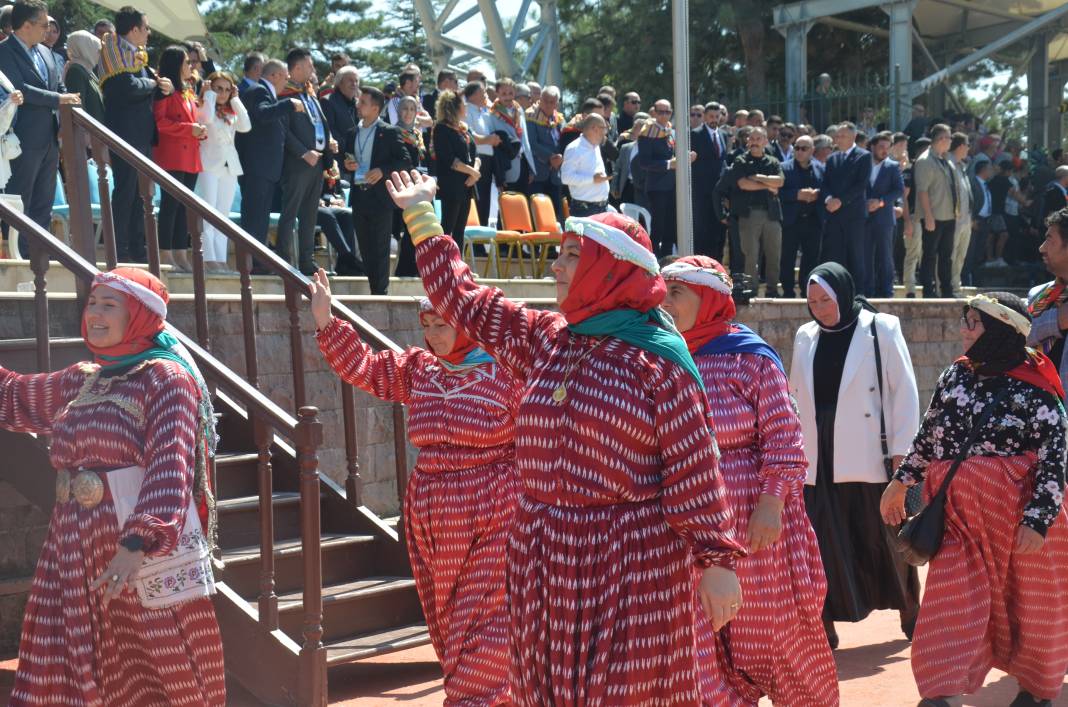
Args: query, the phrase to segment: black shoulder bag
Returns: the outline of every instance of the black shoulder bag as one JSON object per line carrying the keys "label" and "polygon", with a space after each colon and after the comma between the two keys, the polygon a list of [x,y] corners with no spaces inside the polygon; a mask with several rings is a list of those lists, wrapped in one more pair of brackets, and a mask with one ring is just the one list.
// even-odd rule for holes
{"label": "black shoulder bag", "polygon": [[[884,410],[883,405],[884,396],[883,389],[883,376],[880,346],[876,328],[876,322],[874,316],[870,326],[870,331],[874,340],[874,349],[876,370],[880,397],[879,409],[880,415],[880,441],[884,467],[886,472],[888,481],[892,481],[894,473],[893,459],[889,452]],[[909,516],[915,515],[922,507],[921,487],[917,485],[910,488],[906,497],[906,511]]]}
{"label": "black shoulder bag", "polygon": [[[939,550],[943,540],[944,530],[945,500],[950,483],[975,442],[983,425],[1008,392],[1008,385],[999,390],[974,423],[966,441],[962,445],[937,492],[923,509],[904,523],[897,535],[897,548],[907,563],[917,567],[926,564]],[[918,483],[912,488],[920,488]]]}

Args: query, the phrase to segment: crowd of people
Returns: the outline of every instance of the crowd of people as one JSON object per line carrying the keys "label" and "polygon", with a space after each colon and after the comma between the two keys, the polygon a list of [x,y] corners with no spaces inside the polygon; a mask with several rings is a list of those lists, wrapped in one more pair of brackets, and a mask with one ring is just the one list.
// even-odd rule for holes
{"label": "crowd of people", "polygon": [[[827,707],[839,704],[835,622],[861,621],[876,609],[898,610],[923,707],[953,706],[996,666],[1019,681],[1013,707],[1052,706],[1068,663],[1068,538],[1064,332],[1068,330],[1068,166],[1037,165],[1051,178],[1033,218],[1043,216],[1040,258],[1055,278],[1024,299],[1003,291],[967,298],[959,323],[962,356],[948,365],[922,418],[909,349],[899,318],[878,311],[866,297],[916,279],[894,263],[894,231],[929,296],[947,296],[978,279],[984,260],[1016,256],[1010,219],[1033,207],[1009,146],[918,117],[901,136],[844,121],[820,133],[752,110],[733,114],[718,102],[690,108],[697,256],[674,257],[673,107],[661,98],[643,115],[639,96],[604,90],[569,121],[559,113],[560,88],[468,74],[464,87],[447,71],[424,97],[417,67],[406,67],[393,87],[360,86],[358,71],[341,56],[318,87],[311,53],[294,48],[283,61],[250,54],[241,80],[213,68],[197,46],[168,46],[152,70],[142,50],[150,30],[145,14],[127,6],[93,32],[68,36],[66,75],[100,93],[104,124],[222,211],[241,189],[241,224],[266,243],[272,202],[278,203],[277,252],[310,276],[317,344],[339,377],[375,396],[408,405],[410,440],[420,449],[402,509],[409,558],[450,704],[755,704],[767,694],[775,705]],[[226,703],[222,646],[211,602],[214,505],[207,471],[216,441],[210,392],[188,353],[165,330],[168,290],[143,269],[121,268],[96,278],[83,315],[82,334],[95,359],[52,373],[20,375],[0,367],[0,427],[50,436],[58,497],[28,601],[11,704],[222,704]],[[460,254],[473,200],[480,223],[488,223],[492,190],[545,194],[558,206],[563,235],[553,267],[558,312],[534,309],[477,282]],[[9,12],[13,36],[0,44],[0,65],[12,108],[0,107],[0,123],[28,109],[41,111],[41,124],[15,133],[39,165],[7,160],[30,214],[56,176],[56,105],[93,102],[62,87],[46,6],[27,0]],[[400,238],[397,268],[422,280],[429,298],[419,306],[426,347],[375,352],[331,312],[330,279],[313,261],[317,222],[339,251],[337,267],[365,273],[375,294],[388,291],[391,237]],[[796,332],[790,368],[759,334],[737,323],[733,272],[807,299],[811,319]],[[914,487],[945,516],[923,590],[895,531],[917,509],[907,502]],[[135,170],[116,159],[113,201],[121,258],[144,258],[143,212]],[[188,268],[189,235],[182,204],[164,194],[158,215],[161,256],[176,268]],[[215,232],[204,239],[214,269],[227,270],[227,238]],[[645,204],[652,228],[608,208],[613,202]]]}
{"label": "crowd of people", "polygon": [[[805,103],[814,124],[789,122],[756,108],[733,111],[719,101],[689,106],[687,123],[674,124],[672,103],[660,98],[644,113],[640,95],[604,86],[569,118],[561,111],[562,88],[468,72],[462,84],[454,71],[439,71],[434,89],[426,92],[419,66],[408,65],[385,87],[361,86],[360,73],[345,54],[334,55],[322,81],[310,52],[299,48],[276,60],[254,51],[244,58],[241,79],[216,66],[196,42],[167,46],[152,67],[144,48],[151,30],[146,14],[128,6],[88,30],[66,33],[38,0],[25,0],[0,11],[0,31],[16,38],[0,52],[0,100],[11,97],[9,110],[27,115],[7,129],[21,143],[22,155],[0,150],[0,159],[11,172],[7,192],[20,196],[27,215],[48,227],[58,165],[58,103],[76,103],[222,213],[232,212],[245,230],[265,245],[273,222],[277,237],[269,246],[307,276],[314,273],[318,231],[337,253],[331,269],[338,275],[367,275],[372,294],[386,294],[390,276],[415,277],[414,248],[384,189],[383,177],[395,170],[419,169],[438,178],[440,209],[452,236],[462,245],[473,198],[480,226],[496,226],[496,197],[507,190],[550,197],[560,224],[567,215],[589,216],[631,204],[641,208],[658,257],[676,251],[675,131],[690,129],[694,252],[721,260],[734,275],[762,281],[767,297],[804,297],[808,273],[819,262],[834,261],[846,266],[863,295],[889,298],[900,283],[908,296],[959,296],[962,286],[979,285],[990,268],[1037,261],[1045,217],[1067,204],[1068,164],[1062,150],[1024,152],[1020,143],[987,131],[969,114],[929,120],[920,104],[903,132],[882,131],[871,108],[833,125],[828,100]],[[118,260],[145,262],[144,210],[134,169],[114,155],[112,204]],[[158,209],[161,261],[179,271],[190,271],[190,234],[182,205],[164,191]],[[210,225],[204,225],[204,258],[208,272],[231,272],[228,239]],[[390,252],[399,256],[391,273]]]}

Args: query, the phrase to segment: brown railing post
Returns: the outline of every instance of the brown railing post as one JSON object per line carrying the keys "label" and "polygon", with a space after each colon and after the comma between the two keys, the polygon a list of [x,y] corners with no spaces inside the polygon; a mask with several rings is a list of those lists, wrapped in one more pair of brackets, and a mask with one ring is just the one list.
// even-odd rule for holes
{"label": "brown railing post", "polygon": [[144,228],[150,271],[159,278],[161,272],[157,224],[154,211],[155,207],[153,202],[155,193],[155,184],[150,176],[138,171],[138,186],[143,203],[144,215]]}
{"label": "brown railing post", "polygon": [[[43,243],[39,243],[27,233],[28,246],[30,250],[31,269],[34,274],[34,284],[36,355],[38,372],[51,372],[50,357],[50,324],[46,274],[49,268],[49,261],[48,252]],[[10,232],[11,236],[16,235],[13,227]]]}
{"label": "brown railing post", "polygon": [[320,494],[317,449],[321,446],[323,439],[322,425],[317,420],[318,410],[314,407],[301,407],[298,412],[296,442],[300,480],[302,548],[304,569],[302,646],[299,654],[298,697],[297,702],[304,707],[325,707],[327,694],[326,650],[322,642],[322,589],[320,527]]}
{"label": "brown railing post", "polygon": [[251,284],[251,276],[252,260],[251,255],[245,247],[238,242],[235,246],[235,256],[237,268],[240,274],[240,291],[242,315],[242,332],[244,340],[246,375],[246,379],[254,386],[258,387],[258,368],[256,344],[253,296]]}
{"label": "brown railing post", "polygon": [[285,301],[289,314],[289,327],[291,350],[291,359],[293,378],[294,406],[297,410],[303,408],[306,402],[303,354],[303,337],[300,321],[300,309],[301,297],[295,286],[287,282],[285,286]]}
{"label": "brown railing post", "polygon": [[341,380],[342,406],[345,443],[346,467],[347,473],[345,482],[346,498],[354,507],[362,505],[362,481],[360,477],[356,428],[356,418],[355,399],[352,386]]}
{"label": "brown railing post", "polygon": [[203,222],[200,215],[190,209],[186,209],[186,216],[188,229],[191,235],[191,241],[194,293],[194,306],[197,336],[199,344],[206,349],[211,350],[207,318],[206,286],[203,250]]}
{"label": "brown railing post", "polygon": [[87,261],[94,264],[97,262],[95,236],[89,199],[88,170],[86,166],[87,145],[85,130],[76,126],[72,105],[60,105],[60,129],[66,193],[69,209],[69,224],[73,248]]}
{"label": "brown railing post", "polygon": [[109,182],[107,176],[107,167],[110,163],[110,154],[106,145],[98,137],[94,136],[91,139],[92,152],[97,172],[96,176],[100,201],[100,228],[105,248],[105,259],[109,270],[115,268],[117,264],[117,252]]}
{"label": "brown railing post", "polygon": [[259,622],[268,630],[278,629],[278,598],[275,591],[273,490],[273,478],[272,457],[270,448],[273,440],[273,429],[261,420],[258,416],[250,415],[253,419],[254,429],[254,439],[258,456],[258,477],[261,555],[260,556],[260,593],[258,599]]}
{"label": "brown railing post", "polygon": [[408,480],[406,436],[403,406],[398,403],[393,403],[394,448],[395,466],[398,498],[400,503],[399,507],[403,508],[404,501]]}

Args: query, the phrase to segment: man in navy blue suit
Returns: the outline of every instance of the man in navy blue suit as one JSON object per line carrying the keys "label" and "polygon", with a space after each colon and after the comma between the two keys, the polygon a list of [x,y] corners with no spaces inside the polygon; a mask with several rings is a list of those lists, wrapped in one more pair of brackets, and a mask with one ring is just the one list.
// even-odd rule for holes
{"label": "man in navy blue suit", "polygon": [[728,150],[726,138],[720,130],[721,107],[718,103],[712,102],[703,107],[703,124],[691,131],[691,148],[697,155],[691,169],[695,253],[709,256],[719,261],[723,260],[726,228],[717,217],[713,201],[716,186],[725,169]]}
{"label": "man in navy blue suit", "polygon": [[[793,147],[792,157],[782,164],[784,183],[779,193],[783,214],[783,239],[780,274],[784,298],[805,297],[809,274],[819,263],[819,254],[823,229],[823,209],[820,202],[823,180],[823,167],[813,158],[814,144],[812,137],[804,135],[798,137]],[[799,249],[801,253],[800,267],[795,287],[795,268]]]}
{"label": "man in navy blue suit", "polygon": [[[270,211],[276,189],[281,178],[289,116],[295,112],[303,112],[304,104],[298,98],[278,99],[278,94],[285,89],[289,76],[286,64],[276,59],[270,59],[263,64],[262,77],[258,84],[247,87],[240,97],[247,110],[252,126],[250,131],[237,134],[235,141],[244,174],[239,177],[241,192],[241,224],[244,230],[262,243],[266,243]],[[267,274],[258,264],[252,271],[256,274]]]}
{"label": "man in navy blue suit", "polygon": [[895,205],[904,195],[904,184],[899,163],[888,157],[893,136],[891,132],[879,132],[869,142],[872,158],[872,168],[867,191],[867,218],[864,242],[865,249],[862,272],[858,281],[858,291],[864,295],[888,298],[893,296],[894,269],[893,258],[893,235],[896,224]]}
{"label": "man in navy blue suit", "polygon": [[[13,85],[14,89],[23,93],[24,102],[18,109],[14,129],[22,148],[21,156],[11,162],[12,173],[6,190],[21,196],[26,216],[47,230],[50,225],[55,193],[59,159],[58,142],[58,107],[62,104],[80,104],[80,95],[66,92],[61,80],[61,68],[56,63],[54,54],[42,44],[48,29],[48,7],[38,0],[25,0],[14,5],[11,11],[12,35],[0,45],[0,69]],[[19,234],[19,250],[25,256],[28,252],[26,235]]]}
{"label": "man in navy blue suit", "polygon": [[856,280],[863,269],[863,242],[867,212],[865,197],[872,167],[871,154],[866,150],[855,145],[857,129],[852,122],[844,122],[839,125],[834,139],[838,150],[828,158],[825,171],[822,196],[827,214],[820,259],[824,262],[835,261],[847,268]]}

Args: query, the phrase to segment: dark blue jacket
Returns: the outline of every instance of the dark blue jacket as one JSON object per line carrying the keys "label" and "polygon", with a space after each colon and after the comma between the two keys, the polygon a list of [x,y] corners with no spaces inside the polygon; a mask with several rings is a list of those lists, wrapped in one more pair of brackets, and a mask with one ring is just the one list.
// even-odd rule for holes
{"label": "dark blue jacket", "polygon": [[241,95],[241,100],[249,115],[252,126],[250,131],[236,134],[235,141],[243,171],[247,175],[253,175],[276,182],[281,178],[289,117],[293,112],[292,100],[286,99],[277,100],[263,81],[258,85],[249,87]]}
{"label": "dark blue jacket", "polygon": [[104,107],[104,122],[107,127],[133,146],[150,156],[152,146],[156,141],[157,127],[153,112],[154,95],[156,83],[146,68],[142,68],[138,73],[121,72],[101,82],[101,88]]}
{"label": "dark blue jacket", "polygon": [[691,174],[694,195],[710,196],[714,192],[716,185],[726,168],[726,159],[728,151],[727,140],[717,129],[720,138],[718,151],[707,127],[703,125],[691,131],[691,149],[697,153],[697,159],[692,163]]}
{"label": "dark blue jacket", "polygon": [[59,94],[67,92],[60,78],[60,68],[56,63],[54,54],[41,44],[31,49],[44,59],[48,75],[47,81],[41,77],[23,46],[13,37],[0,43],[0,69],[13,85],[15,89],[24,92],[25,103],[18,108],[14,124],[14,130],[24,150],[43,150],[56,143],[58,132],[58,116]]}
{"label": "dark blue jacket", "polygon": [[867,218],[866,195],[872,164],[870,152],[856,146],[846,157],[846,152],[834,152],[827,161],[824,177],[824,194],[820,197],[825,200],[832,197],[842,200],[842,207],[834,213],[827,212],[827,220],[831,222],[842,220],[850,221],[855,220],[863,221]]}
{"label": "dark blue jacket", "polygon": [[783,215],[783,226],[788,227],[794,225],[802,213],[810,212],[815,214],[822,219],[827,212],[822,205],[823,193],[813,202],[802,202],[798,200],[798,192],[802,189],[814,188],[823,190],[824,171],[822,166],[814,160],[810,160],[809,169],[803,169],[792,157],[782,164],[784,183],[779,192]]}
{"label": "dark blue jacket", "polygon": [[638,154],[637,159],[639,168],[645,172],[646,179],[645,188],[646,193],[652,192],[675,191],[675,171],[669,168],[670,161],[674,155],[673,142],[665,137],[650,138],[642,136],[638,138]]}
{"label": "dark blue jacket", "polygon": [[874,212],[868,213],[868,224],[892,229],[896,222],[894,211],[894,204],[904,196],[904,184],[899,163],[889,158],[882,163],[873,186],[869,177],[866,199],[881,199],[885,204],[882,208]]}

